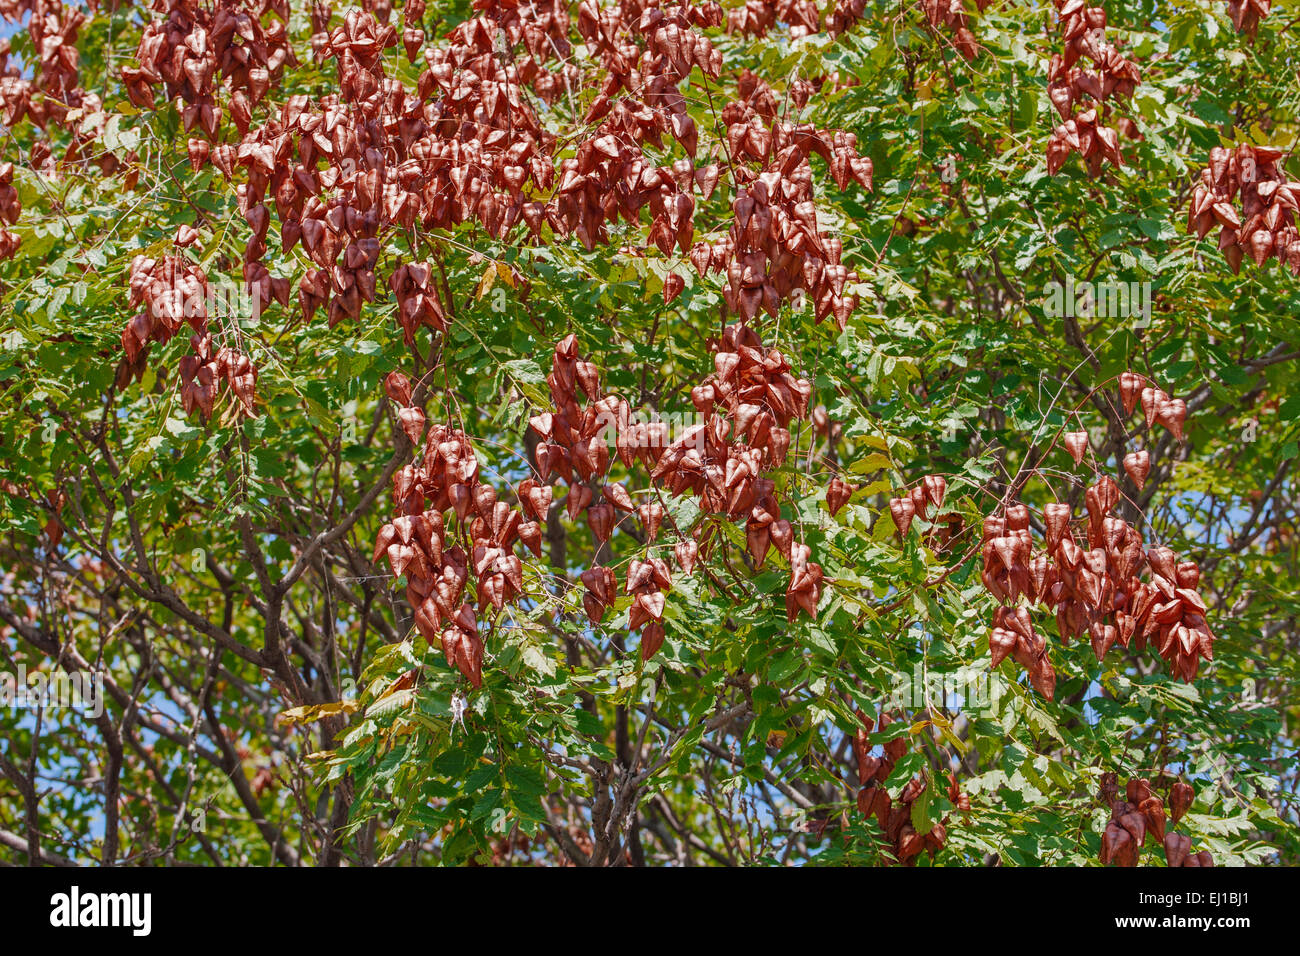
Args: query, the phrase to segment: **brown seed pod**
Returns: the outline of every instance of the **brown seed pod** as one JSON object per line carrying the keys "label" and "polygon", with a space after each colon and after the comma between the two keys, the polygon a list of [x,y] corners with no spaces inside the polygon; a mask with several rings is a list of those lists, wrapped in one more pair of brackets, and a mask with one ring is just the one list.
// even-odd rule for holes
{"label": "brown seed pod", "polygon": [[928,475],[923,478],[922,485],[927,499],[934,507],[936,511],[941,508],[946,494],[947,482],[941,475]]}
{"label": "brown seed pod", "polygon": [[1045,543],[1047,551],[1054,553],[1069,533],[1071,514],[1069,505],[1061,502],[1054,502],[1046,505],[1044,509],[1045,535]]}
{"label": "brown seed pod", "polygon": [[1125,792],[1126,799],[1129,804],[1137,805],[1152,795],[1150,783],[1147,778],[1132,778],[1126,783]]}
{"label": "brown seed pod", "polygon": [[1170,813],[1172,822],[1176,825],[1191,806],[1195,797],[1195,791],[1190,785],[1182,781],[1178,781],[1171,786],[1169,797]]}
{"label": "brown seed pod", "polygon": [[847,503],[854,491],[854,487],[837,476],[830,480],[826,493],[826,502],[831,515],[833,516]]}
{"label": "brown seed pod", "polygon": [[1143,487],[1150,471],[1150,456],[1148,450],[1144,449],[1136,452],[1130,453],[1123,458],[1123,466],[1126,472],[1140,491]]}
{"label": "brown seed pod", "polygon": [[1146,426],[1149,430],[1156,421],[1159,409],[1171,399],[1163,390],[1146,385],[1140,392],[1140,400],[1144,413]]}
{"label": "brown seed pod", "polygon": [[685,288],[685,281],[683,277],[675,273],[670,273],[665,277],[662,294],[664,303],[668,304],[674,301]]}
{"label": "brown seed pod", "polygon": [[641,633],[641,657],[643,661],[649,661],[661,648],[665,639],[665,632],[662,624],[656,621],[645,626]]}
{"label": "brown seed pod", "polygon": [[603,492],[606,499],[619,509],[626,512],[635,511],[635,506],[628,492],[621,483],[614,483],[604,485]]}
{"label": "brown seed pod", "polygon": [[1167,428],[1176,440],[1181,441],[1184,436],[1184,425],[1187,414],[1187,405],[1183,399],[1168,399],[1158,407],[1156,417],[1157,422]]}
{"label": "brown seed pod", "polygon": [[1166,820],[1164,804],[1159,797],[1152,795],[1140,802],[1138,809],[1146,822],[1147,839],[1160,843],[1164,842]]}
{"label": "brown seed pod", "polygon": [[1088,433],[1083,430],[1065,433],[1063,437],[1063,442],[1075,465],[1079,465],[1082,461],[1088,448]]}
{"label": "brown seed pod", "polygon": [[638,506],[637,513],[645,528],[647,540],[652,541],[656,538],[664,516],[664,508],[657,502],[651,502]]}
{"label": "brown seed pod", "polygon": [[1131,371],[1126,371],[1120,375],[1119,381],[1121,401],[1126,416],[1131,415],[1137,404],[1142,390],[1146,384],[1145,378]]}
{"label": "brown seed pod", "polygon": [[[1177,563],[1175,570],[1175,582],[1180,589],[1195,589],[1199,585],[1201,574],[1199,567],[1195,561],[1186,561]],[[1205,609],[1202,602],[1197,608],[1203,613]]]}
{"label": "brown seed pod", "polygon": [[906,537],[915,513],[915,507],[910,497],[901,498],[896,497],[890,499],[889,506],[892,517],[900,539]]}
{"label": "brown seed pod", "polygon": [[1189,854],[1191,842],[1190,837],[1172,831],[1165,834],[1163,843],[1167,865],[1172,868],[1184,866]]}
{"label": "brown seed pod", "polygon": [[989,644],[992,661],[991,668],[995,668],[1013,652],[1017,644],[1017,635],[1009,629],[1001,627],[995,627],[990,631]]}
{"label": "brown seed pod", "polygon": [[1175,561],[1176,556],[1172,549],[1162,546],[1157,546],[1147,549],[1147,559],[1153,571],[1172,584],[1176,581],[1177,575]]}

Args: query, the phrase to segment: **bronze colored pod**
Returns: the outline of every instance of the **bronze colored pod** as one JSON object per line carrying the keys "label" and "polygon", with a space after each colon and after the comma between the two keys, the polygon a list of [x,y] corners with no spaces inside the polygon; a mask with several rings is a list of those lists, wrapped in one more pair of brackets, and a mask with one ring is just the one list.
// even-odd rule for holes
{"label": "bronze colored pod", "polygon": [[1176,825],[1193,803],[1195,796],[1195,790],[1188,784],[1180,780],[1171,786],[1169,797],[1170,810],[1172,822]]}
{"label": "bronze colored pod", "polygon": [[1123,460],[1123,466],[1126,472],[1140,491],[1143,487],[1150,471],[1150,456],[1148,450],[1144,449],[1126,455]]}
{"label": "bronze colored pod", "polygon": [[906,537],[915,513],[915,507],[910,497],[896,497],[890,499],[889,506],[892,517],[900,538]]}
{"label": "bronze colored pod", "polygon": [[1081,463],[1088,448],[1088,434],[1085,430],[1067,432],[1063,437],[1064,446],[1077,466]]}
{"label": "bronze colored pod", "polygon": [[854,487],[836,476],[829,483],[826,493],[826,502],[831,515],[833,516],[847,503],[854,491]]}

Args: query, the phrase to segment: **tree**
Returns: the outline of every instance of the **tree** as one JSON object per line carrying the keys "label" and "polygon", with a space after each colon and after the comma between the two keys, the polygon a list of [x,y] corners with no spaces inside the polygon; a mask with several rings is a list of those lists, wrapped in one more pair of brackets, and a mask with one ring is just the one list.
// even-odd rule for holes
{"label": "tree", "polygon": [[[1297,441],[1297,83],[1287,39],[1300,13],[1294,1],[1193,5],[766,3],[370,2],[346,9],[251,0],[72,6],[53,0],[7,0],[0,11],[15,28],[0,61],[6,163],[0,171],[2,562],[0,625],[4,687],[0,857],[17,862],[363,864],[1243,864],[1296,861]],[[51,693],[42,704],[17,685],[35,673]]]}

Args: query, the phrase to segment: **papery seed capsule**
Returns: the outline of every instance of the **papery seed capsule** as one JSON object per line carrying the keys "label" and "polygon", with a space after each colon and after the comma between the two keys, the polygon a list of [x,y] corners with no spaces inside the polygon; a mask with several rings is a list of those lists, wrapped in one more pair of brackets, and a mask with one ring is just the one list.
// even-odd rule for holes
{"label": "papery seed capsule", "polygon": [[1194,589],[1199,585],[1201,574],[1199,567],[1194,561],[1179,562],[1175,569],[1175,582],[1179,588]]}
{"label": "papery seed capsule", "polygon": [[915,513],[915,507],[910,498],[890,498],[889,506],[892,517],[900,538],[906,537]]}
{"label": "papery seed capsule", "polygon": [[942,476],[934,475],[929,475],[924,477],[922,484],[927,498],[933,505],[936,510],[942,507],[947,488],[947,482]]}
{"label": "papery seed capsule", "polygon": [[1131,371],[1126,371],[1120,375],[1119,381],[1121,401],[1126,415],[1131,415],[1136,406],[1145,383],[1145,378]]}
{"label": "papery seed capsule", "polygon": [[1190,785],[1181,780],[1172,785],[1169,796],[1170,808],[1172,822],[1176,825],[1190,807],[1194,801],[1195,791]]}
{"label": "papery seed capsule", "polygon": [[1123,460],[1123,466],[1126,472],[1140,491],[1143,487],[1150,471],[1150,456],[1148,450],[1144,449],[1126,455]]}
{"label": "papery seed capsule", "polygon": [[1068,452],[1076,465],[1080,464],[1088,448],[1088,435],[1086,431],[1075,431],[1067,433],[1063,436],[1063,442]]}
{"label": "papery seed capsule", "polygon": [[1168,399],[1157,408],[1157,421],[1169,430],[1175,439],[1181,441],[1184,436],[1184,424],[1187,414],[1186,402],[1182,399]]}
{"label": "papery seed capsule", "polygon": [[1149,430],[1156,421],[1159,408],[1170,398],[1163,390],[1148,386],[1142,389],[1140,393],[1140,400],[1144,413],[1146,426]]}
{"label": "papery seed capsule", "polygon": [[1183,867],[1188,858],[1191,841],[1189,836],[1168,831],[1165,836],[1163,842],[1167,864],[1171,868]]}
{"label": "papery seed capsule", "polygon": [[826,492],[826,502],[831,515],[834,516],[850,498],[854,491],[854,487],[837,476],[831,479]]}

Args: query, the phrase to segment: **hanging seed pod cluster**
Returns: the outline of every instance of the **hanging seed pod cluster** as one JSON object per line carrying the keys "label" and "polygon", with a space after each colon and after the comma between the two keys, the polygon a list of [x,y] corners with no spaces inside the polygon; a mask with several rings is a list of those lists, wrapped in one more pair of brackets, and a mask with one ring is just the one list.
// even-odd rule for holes
{"label": "hanging seed pod cluster", "polygon": [[[538,63],[568,51],[567,15],[543,5],[499,6],[500,21],[481,16],[462,23],[447,38],[447,47],[426,51],[426,66],[414,93],[384,74],[382,53],[398,44],[397,28],[362,10],[353,10],[331,31],[329,5],[314,4],[312,45],[318,60],[336,62],[339,92],[314,100],[296,94],[258,123],[253,119],[286,63],[294,62],[285,37],[286,7],[265,6],[255,13],[234,2],[201,9],[182,0],[165,6],[166,19],[148,25],[138,52],[139,67],[124,67],[123,78],[136,105],[152,106],[156,85],[182,102],[192,168],[213,166],[236,185],[238,205],[252,232],[244,252],[243,278],[262,302],[288,302],[290,279],[272,277],[263,260],[275,211],[283,254],[300,245],[313,266],[298,278],[298,300],[305,320],[324,308],[331,325],[359,317],[364,304],[375,301],[381,232],[394,229],[444,228],[475,220],[491,235],[502,239],[524,212],[524,188],[549,189],[554,182],[553,143],[520,93],[524,85],[552,98],[562,84]],[[398,304],[397,319],[409,344],[420,327],[446,331],[449,315],[428,263],[397,263],[386,281]],[[421,47],[423,3],[409,3],[400,37],[413,63]],[[519,69],[503,63],[494,46],[499,29],[530,51]],[[238,143],[221,142],[222,121],[227,114],[240,135]]]}
{"label": "hanging seed pod cluster", "polygon": [[[932,858],[946,843],[950,816],[946,816],[922,835],[912,823],[913,805],[926,791],[928,783],[920,777],[914,777],[906,784],[895,800],[883,785],[908,750],[907,738],[896,737],[884,742],[880,756],[870,754],[872,748],[868,738],[874,729],[884,730],[896,719],[882,711],[878,723],[861,710],[857,710],[859,725],[853,738],[852,745],[858,772],[859,790],[856,799],[857,807],[865,817],[874,818],[888,841],[893,858],[907,866],[914,866],[921,853],[928,852]],[[948,798],[961,811],[970,812],[970,798],[961,792],[954,775],[949,774]]]}
{"label": "hanging seed pod cluster", "polygon": [[[123,164],[113,152],[98,147],[108,119],[101,97],[79,86],[79,34],[88,17],[84,11],[56,0],[5,0],[0,3],[0,18],[25,28],[35,55],[24,65],[10,62],[11,49],[9,37],[0,38],[0,119],[10,132],[25,120],[44,131],[45,138],[37,140],[29,153],[28,166],[44,175],[55,175],[55,162],[51,146],[56,128],[68,138],[61,158],[65,164],[93,164],[105,177],[119,173]],[[16,224],[21,214],[21,204],[12,183],[13,163],[0,164],[0,261],[14,257],[22,238],[2,226]],[[133,187],[137,173],[127,176],[127,187]],[[127,152],[127,161],[135,161],[135,152]]]}
{"label": "hanging seed pod cluster", "polygon": [[1147,778],[1133,778],[1126,783],[1124,799],[1119,799],[1118,778],[1114,772],[1103,774],[1100,798],[1111,807],[1111,817],[1102,835],[1100,863],[1136,868],[1142,848],[1149,842],[1162,847],[1168,867],[1210,867],[1215,864],[1209,851],[1191,852],[1191,837],[1174,832],[1171,827],[1176,826],[1194,800],[1194,790],[1182,780],[1172,784],[1168,793],[1169,807],[1153,790]]}
{"label": "hanging seed pod cluster", "polygon": [[[716,165],[696,170],[692,161],[697,152],[698,131],[679,86],[697,65],[705,76],[716,79],[721,74],[722,56],[695,27],[720,24],[721,12],[705,7],[640,8],[608,7],[602,10],[589,0],[578,6],[577,29],[605,71],[606,80],[583,119],[592,130],[578,146],[576,157],[560,161],[558,196],[548,205],[534,203],[523,211],[534,237],[539,239],[544,218],[559,236],[575,235],[587,250],[608,241],[608,228],[621,218],[639,230],[641,209],[647,206],[652,218],[647,238],[667,256],[676,245],[686,253],[694,236],[695,190],[707,198],[718,181]],[[665,134],[675,140],[691,159],[680,160],[669,167],[657,167],[647,161],[644,146],[662,149]]]}
{"label": "hanging seed pod cluster", "polygon": [[[1219,226],[1218,246],[1235,274],[1239,272],[1242,261],[1248,256],[1259,267],[1272,258],[1291,269],[1293,275],[1300,276],[1300,234],[1297,230],[1295,217],[1300,208],[1300,181],[1288,181],[1279,165],[1283,152],[1273,147],[1243,144],[1232,151],[1219,146],[1211,148],[1208,167],[1202,170],[1189,205],[1188,232],[1202,239]],[[1240,209],[1234,204],[1239,199]]]}
{"label": "hanging seed pod cluster", "polygon": [[[484,642],[479,632],[479,618],[490,610],[500,611],[507,602],[517,601],[523,594],[523,564],[513,545],[527,536],[536,541],[539,536],[535,524],[525,533],[521,511],[498,499],[495,489],[480,478],[479,463],[466,433],[436,422],[427,428],[423,412],[412,404],[411,384],[405,375],[394,371],[385,380],[386,393],[396,406],[403,431],[417,449],[423,437],[422,457],[397,471],[393,478],[394,517],[378,532],[372,561],[386,556],[393,575],[407,579],[406,597],[414,612],[415,626],[430,644],[440,643],[449,665],[457,669],[476,687],[481,686]],[[478,611],[466,598],[472,581]]]}
{"label": "hanging seed pod cluster", "polygon": [[904,495],[894,497],[889,500],[889,508],[899,539],[906,538],[915,518],[919,517],[924,521],[930,520],[932,509],[936,514],[942,506],[947,492],[947,480],[940,475],[927,475]]}
{"label": "hanging seed pod cluster", "polygon": [[[25,118],[41,128],[51,124],[68,128],[67,114],[78,108],[103,109],[99,97],[80,88],[78,39],[81,27],[87,20],[86,13],[56,0],[5,0],[0,6],[0,16],[12,23],[19,23],[26,17],[26,29],[38,58],[31,66],[29,76],[20,67],[7,63],[10,50],[8,38],[0,42],[0,107],[6,127],[13,127]],[[92,132],[78,130],[68,148],[67,159],[75,160],[88,139],[84,134]],[[108,167],[103,170],[110,173],[117,168],[115,162]]]}
{"label": "hanging seed pod cluster", "polygon": [[[1049,68],[1049,98],[1064,121],[1053,133],[1047,145],[1047,167],[1049,175],[1055,175],[1072,152],[1078,152],[1085,161],[1091,178],[1098,178],[1105,162],[1121,167],[1120,133],[1131,139],[1140,138],[1135,124],[1126,117],[1115,119],[1108,126],[1108,99],[1130,99],[1140,79],[1140,72],[1134,62],[1126,58],[1105,39],[1106,13],[1102,6],[1088,7],[1086,0],[1052,0],[1057,9],[1064,46],[1063,53],[1053,56]],[[1092,70],[1078,65],[1084,56],[1093,63]]]}
{"label": "hanging seed pod cluster", "polygon": [[[564,507],[571,521],[585,516],[601,556],[615,529],[618,514],[636,513],[641,523],[643,541],[648,545],[657,539],[665,512],[658,500],[636,505],[623,484],[607,482],[611,459],[609,438],[613,437],[621,460],[628,467],[641,458],[651,465],[667,443],[667,426],[661,422],[632,425],[630,406],[622,397],[602,394],[599,369],[579,356],[576,336],[569,335],[556,346],[547,380],[556,410],[531,417],[530,427],[539,440],[534,455],[540,480],[527,479],[519,485],[519,499],[538,521],[546,520],[553,494],[552,486],[544,483],[552,474],[569,485]],[[633,559],[628,566],[623,593],[633,596],[627,627],[641,632],[641,657],[648,661],[662,645],[665,637],[662,619],[673,576],[666,561],[647,552],[645,560]],[[618,579],[614,568],[596,564],[579,574],[584,588],[583,607],[592,624],[598,624],[618,597]],[[582,391],[586,401],[579,405],[578,390]],[[593,488],[599,486],[601,496],[598,501]]]}
{"label": "hanging seed pod cluster", "polygon": [[808,0],[747,0],[744,4],[726,11],[726,32],[752,37],[765,37],[775,28],[783,25],[787,28],[789,38],[793,40],[820,32],[820,12],[818,5]]}
{"label": "hanging seed pod cluster", "polygon": [[[203,420],[210,418],[224,385],[232,400],[228,414],[232,419],[256,417],[255,390],[258,371],[248,356],[234,346],[215,347],[209,324],[210,289],[205,272],[180,251],[157,259],[138,256],[131,262],[130,307],[145,306],[127,322],[120,339],[125,354],[116,372],[116,386],[122,388],[145,373],[149,352],[154,343],[165,344],[187,324],[191,330],[191,352],[179,361],[180,399],[187,415],[197,411]],[[177,236],[178,246],[190,240],[183,234]]]}
{"label": "hanging seed pod cluster", "polygon": [[[781,512],[773,481],[765,473],[784,464],[792,439],[788,425],[807,416],[812,384],[793,375],[788,358],[776,349],[765,350],[756,333],[744,324],[733,324],[713,343],[715,371],[689,393],[701,420],[672,435],[666,421],[636,421],[627,400],[601,391],[599,370],[579,354],[576,336],[569,335],[556,346],[547,380],[554,408],[531,417],[529,427],[538,439],[534,454],[539,479],[528,478],[518,486],[520,502],[539,521],[545,520],[552,498],[551,476],[569,485],[564,507],[571,521],[584,516],[598,546],[606,544],[625,516],[636,515],[641,528],[640,543],[649,548],[658,537],[666,513],[660,495],[697,497],[704,515],[745,522],[747,550],[755,568],[762,566],[773,547],[792,567],[786,594],[787,615],[793,621],[800,610],[814,617],[821,592],[822,572]],[[669,563],[649,552],[629,565],[623,591],[635,598],[629,614],[629,628],[642,631],[641,654],[648,659],[662,646],[665,596],[673,584]],[[593,624],[600,622],[619,594],[615,569],[597,565],[582,572],[584,610]],[[694,529],[675,528],[674,554],[682,571],[689,575],[713,547],[713,524],[701,520]],[[648,500],[638,505],[623,484],[610,481],[611,445],[624,468],[643,467],[649,474]]]}
{"label": "hanging seed pod cluster", "polygon": [[859,278],[842,264],[842,240],[819,229],[814,198],[810,155],[818,155],[827,163],[838,188],[844,191],[851,181],[872,190],[872,160],[859,154],[854,133],[818,129],[810,124],[792,124],[780,118],[778,100],[763,81],[747,73],[738,85],[742,99],[728,104],[720,116],[726,127],[726,148],[735,189],[732,207],[734,218],[727,236],[716,243],[701,242],[690,250],[691,262],[702,278],[711,270],[727,277],[723,294],[728,310],[746,322],[763,312],[775,317],[781,304],[797,294],[812,300],[816,322],[832,316],[842,331],[857,301],[845,288]]}
{"label": "hanging seed pod cluster", "polygon": [[210,138],[216,138],[224,110],[215,97],[216,89],[224,84],[232,91],[227,107],[231,118],[246,134],[254,106],[267,94],[273,81],[278,83],[284,64],[293,62],[286,36],[290,10],[286,0],[264,3],[263,8],[277,14],[267,20],[251,14],[243,4],[223,1],[206,7],[190,0],[168,0],[153,6],[167,17],[147,24],[137,51],[138,66],[124,66],[121,74],[131,101],[142,109],[155,108],[155,87],[162,83],[167,100],[181,99],[184,104],[182,115],[186,130],[200,129]]}
{"label": "hanging seed pod cluster", "polygon": [[[697,66],[709,80],[722,78],[722,56],[701,31],[723,25],[719,4],[576,6],[475,0],[475,13],[434,46],[426,46],[423,1],[406,3],[399,29],[386,5],[350,10],[339,25],[329,4],[313,3],[311,47],[318,62],[335,64],[338,91],[316,98],[296,94],[273,108],[267,96],[296,59],[286,32],[289,8],[281,0],[252,7],[238,0],[203,6],[188,0],[158,0],[132,63],[120,71],[129,97],[139,108],[154,108],[159,91],[181,108],[191,169],[214,168],[231,183],[249,232],[240,272],[260,303],[287,305],[294,285],[304,321],[323,309],[331,326],[357,318],[385,285],[397,303],[396,318],[409,345],[421,327],[444,333],[454,316],[434,262],[391,259],[387,275],[377,275],[384,246],[396,234],[476,223],[493,239],[538,243],[574,237],[589,250],[605,242],[621,220],[663,253],[687,252],[699,273],[720,272],[729,311],[747,320],[799,294],[811,297],[819,320],[833,315],[842,329],[856,302],[846,287],[858,278],[841,264],[841,240],[818,229],[809,157],[818,153],[842,190],[852,181],[871,188],[871,161],[858,154],[853,134],[784,122],[780,98],[752,73],[741,73],[737,98],[722,110],[726,159],[734,193],[724,239],[696,242],[696,205],[710,198],[722,174],[718,162],[695,163],[700,136],[681,87]],[[583,83],[570,34],[605,77],[567,156],[557,162],[555,136],[544,129],[528,96],[552,105]],[[208,416],[218,357],[234,343],[208,343],[200,336],[186,362],[186,407]],[[414,91],[384,72],[384,52],[400,45],[423,68]],[[160,340],[136,322],[118,380],[140,376],[148,342]],[[277,222],[281,266],[300,248],[310,263],[295,276],[273,275],[265,259]],[[28,81],[10,74],[0,92],[13,119],[34,108],[19,88]],[[51,38],[53,58],[37,84],[76,85]],[[644,150],[663,150],[670,139],[687,157],[656,166]],[[181,247],[198,244],[211,223],[202,218],[177,237]],[[241,354],[230,365],[242,389],[258,377]],[[790,94],[805,103],[821,79],[792,82]],[[663,288],[666,302],[681,294],[686,280],[671,271]],[[75,38],[78,17],[70,14],[62,34]],[[17,240],[0,233],[0,253],[11,252]],[[17,206],[6,201],[0,215],[16,219]],[[239,408],[252,408],[254,399],[239,394]]]}
{"label": "hanging seed pod cluster", "polygon": [[[969,26],[969,19],[962,0],[923,0],[922,5],[928,22],[931,28],[937,31],[941,26],[953,33],[952,44],[965,59],[969,61],[974,59],[978,53],[979,46]],[[978,9],[982,14],[992,0],[975,0]]]}
{"label": "hanging seed pod cluster", "polygon": [[[988,638],[994,668],[1009,656],[1026,670],[1036,691],[1051,700],[1057,681],[1044,638],[1036,630],[1029,608],[1036,603],[1055,613],[1059,635],[1065,644],[1085,633],[1099,662],[1115,644],[1142,651],[1150,642],[1177,677],[1189,682],[1197,675],[1200,659],[1213,660],[1213,636],[1206,619],[1207,607],[1199,593],[1200,569],[1194,561],[1179,561],[1172,550],[1164,546],[1146,547],[1141,532],[1114,512],[1121,499],[1121,489],[1110,475],[1102,475],[1085,493],[1086,517],[1077,520],[1068,502],[1047,503],[1042,512],[1043,542],[1039,548],[1032,533],[1030,509],[1013,501],[985,519],[983,528],[981,582],[1000,603]],[[1120,400],[1127,415],[1141,402],[1148,427],[1159,423],[1180,440],[1187,407],[1132,371],[1120,376]],[[1150,466],[1146,451],[1127,455],[1124,464],[1135,485],[1142,486]],[[1087,453],[1087,432],[1072,432],[1062,438],[1076,466]]]}

